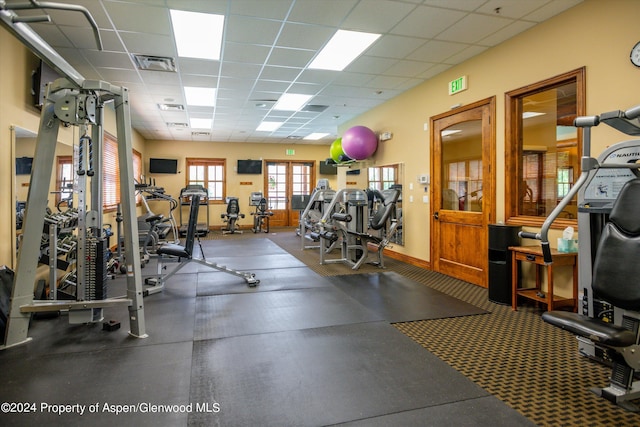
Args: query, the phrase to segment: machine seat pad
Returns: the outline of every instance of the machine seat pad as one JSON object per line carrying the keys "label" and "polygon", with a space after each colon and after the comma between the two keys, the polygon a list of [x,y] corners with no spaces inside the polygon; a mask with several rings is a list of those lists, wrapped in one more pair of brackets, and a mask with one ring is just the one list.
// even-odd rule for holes
{"label": "machine seat pad", "polygon": [[578,313],[562,311],[550,311],[542,314],[542,320],[548,323],[573,333],[579,336],[585,337],[596,343],[612,347],[626,347],[635,344],[636,340],[636,333],[616,325],[585,316]]}
{"label": "machine seat pad", "polygon": [[157,249],[156,253],[160,255],[167,255],[185,258],[191,258],[191,254],[189,254],[185,247],[181,245],[169,243],[164,245]]}

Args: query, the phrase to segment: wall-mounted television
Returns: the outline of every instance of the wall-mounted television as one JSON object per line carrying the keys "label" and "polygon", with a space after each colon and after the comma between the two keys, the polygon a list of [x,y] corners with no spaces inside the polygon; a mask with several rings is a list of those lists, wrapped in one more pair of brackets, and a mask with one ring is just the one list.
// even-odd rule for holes
{"label": "wall-mounted television", "polygon": [[149,173],[154,174],[178,174],[178,159],[149,158]]}
{"label": "wall-mounted television", "polygon": [[39,67],[33,72],[32,79],[32,91],[34,105],[40,109],[44,103],[46,92],[46,85],[61,77],[60,75],[43,61],[40,61]]}
{"label": "wall-mounted television", "polygon": [[326,161],[320,161],[319,164],[319,173],[323,175],[337,175],[337,168],[335,162],[331,163],[329,163]]}
{"label": "wall-mounted television", "polygon": [[33,158],[31,157],[21,157],[15,159],[16,175],[30,175],[32,170]]}
{"label": "wall-mounted television", "polygon": [[237,174],[262,174],[262,160],[237,160]]}

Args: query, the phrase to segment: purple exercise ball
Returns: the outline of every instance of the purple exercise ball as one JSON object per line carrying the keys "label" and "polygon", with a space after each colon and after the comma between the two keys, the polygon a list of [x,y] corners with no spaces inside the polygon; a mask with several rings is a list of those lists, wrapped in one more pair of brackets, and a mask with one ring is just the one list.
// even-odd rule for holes
{"label": "purple exercise ball", "polygon": [[345,154],[352,159],[357,160],[363,160],[373,155],[377,148],[378,139],[375,133],[370,129],[364,126],[355,126],[345,131],[342,137],[342,148]]}

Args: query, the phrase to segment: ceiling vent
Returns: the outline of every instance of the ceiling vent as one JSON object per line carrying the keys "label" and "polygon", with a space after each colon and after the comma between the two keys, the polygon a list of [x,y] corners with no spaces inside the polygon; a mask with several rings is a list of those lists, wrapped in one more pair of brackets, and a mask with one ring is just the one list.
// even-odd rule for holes
{"label": "ceiling vent", "polygon": [[180,104],[158,104],[158,108],[163,111],[183,111],[185,110],[184,105]]}
{"label": "ceiling vent", "polygon": [[170,57],[166,57],[143,55],[133,54],[133,58],[139,70],[161,71],[168,72],[175,72],[177,71],[174,59]]}
{"label": "ceiling vent", "polygon": [[193,136],[209,136],[210,134],[210,132],[200,131],[194,131],[190,134]]}
{"label": "ceiling vent", "polygon": [[310,112],[315,112],[319,113],[324,111],[330,106],[326,105],[306,105],[299,111]]}
{"label": "ceiling vent", "polygon": [[168,127],[173,128],[187,128],[189,124],[185,123],[169,122],[167,124]]}

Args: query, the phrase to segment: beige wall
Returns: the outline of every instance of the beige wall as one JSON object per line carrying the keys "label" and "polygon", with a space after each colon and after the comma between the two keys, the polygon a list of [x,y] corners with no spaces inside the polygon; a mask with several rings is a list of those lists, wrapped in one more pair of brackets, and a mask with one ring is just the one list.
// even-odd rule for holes
{"label": "beige wall", "polygon": [[[185,187],[187,178],[185,167],[186,158],[226,158],[226,195],[239,198],[241,211],[249,218],[237,222],[241,226],[248,226],[253,225],[248,214],[256,208],[249,206],[250,193],[258,191],[264,192],[263,184],[266,170],[263,166],[263,175],[256,175],[236,174],[237,159],[304,161],[315,161],[316,178],[328,178],[332,188],[336,188],[337,179],[336,175],[318,175],[318,160],[329,158],[329,147],[321,145],[244,144],[219,142],[211,143],[204,142],[164,141],[151,140],[146,142],[145,154],[143,162],[147,179],[151,178],[155,180],[156,185],[164,188],[167,193],[177,198],[181,188]],[[179,174],[148,174],[149,157],[178,159]],[[223,224],[220,214],[226,211],[226,205],[220,204],[210,205],[209,221],[211,226],[219,227]],[[285,155],[285,150],[289,148],[294,149],[295,155]],[[155,213],[167,215],[165,211],[156,212],[154,206],[151,206]],[[159,205],[158,210],[163,209],[167,207]]]}
{"label": "beige wall", "polygon": [[[394,250],[422,260],[429,260],[431,204],[423,204],[424,187],[417,183],[417,175],[430,173],[430,148],[429,133],[424,127],[430,117],[447,111],[455,104],[467,104],[490,97],[496,97],[496,181],[497,220],[504,220],[504,182],[505,114],[504,93],[581,67],[586,67],[587,105],[588,115],[639,105],[638,82],[640,71],[629,63],[629,51],[639,38],[637,23],[640,13],[635,0],[587,0],[577,6],[517,36],[512,39],[438,75],[427,82],[342,125],[341,132],[355,125],[365,125],[376,131],[393,132],[393,139],[380,143],[372,162],[377,165],[404,163],[404,226],[409,228],[405,247],[395,246]],[[285,146],[264,144],[189,143],[166,141],[144,141],[135,133],[134,144],[143,154],[146,169],[149,157],[226,157],[229,171],[227,195],[238,195],[243,203],[248,202],[249,192],[262,189],[261,176],[234,176],[235,160],[242,158],[321,160],[328,157],[328,147],[294,145],[296,157],[284,156]],[[10,125],[18,125],[35,130],[39,121],[27,95],[29,69],[26,65],[29,56],[18,42],[4,30],[0,28],[0,66],[4,75],[0,82],[0,134],[2,138],[0,149],[0,187],[6,189],[11,184],[10,161],[12,154],[7,146]],[[593,154],[597,155],[608,145],[629,138],[605,126],[600,126],[593,131]],[[177,194],[185,181],[184,172],[176,176],[156,176],[157,183],[166,187],[171,194]],[[447,83],[462,75],[468,75],[468,90],[450,97],[447,92]],[[6,242],[10,235],[8,221],[12,204],[4,203],[0,205],[3,220],[0,226],[0,239]],[[4,245],[0,247],[0,263],[6,262],[10,251]],[[219,221],[219,213],[216,207],[211,214],[212,222]],[[252,185],[239,185],[237,181],[250,181]]]}
{"label": "beige wall", "polygon": [[[416,176],[429,172],[430,158],[429,132],[424,129],[424,124],[429,122],[429,118],[447,111],[455,104],[464,105],[490,97],[496,97],[496,184],[497,220],[504,220],[504,190],[505,110],[504,93],[585,66],[586,70],[586,105],[588,114],[597,114],[607,111],[627,108],[640,104],[639,82],[640,70],[631,65],[629,59],[629,51],[640,38],[637,24],[640,13],[637,0],[587,0],[577,6],[513,38],[508,41],[438,75],[430,80],[341,126],[340,133],[355,125],[364,125],[375,131],[388,131],[393,133],[393,139],[380,144],[374,160],[380,164],[404,162],[406,166],[403,203],[405,227],[409,227],[406,246],[393,249],[420,259],[429,260],[431,204],[422,203],[423,186],[417,185]],[[592,154],[596,155],[609,145],[624,140],[633,139],[604,126],[594,129]],[[446,83],[463,75],[468,76],[468,90],[449,97]],[[413,194],[414,203],[407,202]],[[414,190],[408,189],[412,181]]]}

